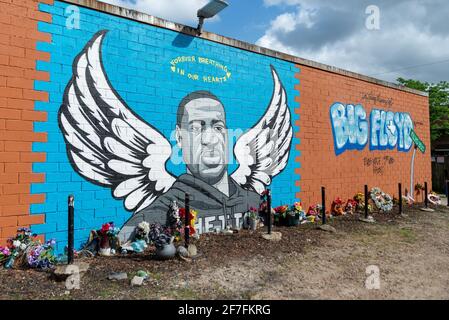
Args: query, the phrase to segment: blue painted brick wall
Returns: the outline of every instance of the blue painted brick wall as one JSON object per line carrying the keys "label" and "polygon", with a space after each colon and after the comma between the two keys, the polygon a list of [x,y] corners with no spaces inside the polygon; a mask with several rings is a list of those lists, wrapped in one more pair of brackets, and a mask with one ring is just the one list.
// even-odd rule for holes
{"label": "blue painted brick wall", "polygon": [[[37,62],[37,69],[50,72],[50,82],[35,81],[35,89],[49,92],[49,102],[36,102],[34,109],[48,111],[48,122],[36,123],[34,128],[36,132],[48,132],[48,143],[34,143],[32,151],[47,152],[47,163],[34,163],[33,172],[46,173],[46,182],[32,185],[31,193],[46,193],[46,203],[33,205],[31,209],[32,214],[46,213],[46,224],[33,226],[35,232],[45,234],[47,239],[56,238],[58,251],[62,252],[67,240],[67,195],[74,194],[76,200],[75,239],[78,248],[87,240],[90,230],[98,228],[105,222],[113,221],[120,227],[132,214],[125,210],[122,201],[113,199],[110,190],[92,184],[81,177],[72,168],[67,157],[63,136],[58,126],[57,113],[63,98],[63,92],[72,74],[72,64],[75,57],[98,30],[109,29],[103,44],[103,60],[107,74],[113,86],[132,109],[148,122],[155,126],[168,137],[175,125],[177,105],[185,95],[196,90],[209,90],[221,99],[226,109],[228,127],[246,129],[254,125],[266,109],[271,98],[273,86],[269,65],[276,67],[287,93],[294,124],[297,117],[293,110],[299,106],[294,100],[296,94],[294,87],[299,81],[293,77],[299,70],[291,63],[181,34],[164,29],[80,7],[80,29],[67,29],[66,24],[65,8],[70,5],[56,0],[53,5],[39,4],[40,11],[52,13],[52,24],[40,22],[38,26],[39,31],[52,33],[52,43],[38,43],[38,50],[49,52],[51,56],[50,62]],[[176,57],[190,55],[204,57],[215,60],[227,66],[232,74],[231,78],[223,84],[195,82],[170,71],[170,61]],[[289,162],[285,170],[275,178],[271,186],[275,205],[294,202],[299,188],[294,186],[298,176],[293,172],[298,165],[294,160],[299,154],[295,147],[299,140],[294,138]],[[210,66],[191,64],[189,70],[200,74],[217,72]],[[185,166],[176,166],[168,162],[168,170],[177,175],[185,173]],[[238,165],[229,166],[229,172],[233,172]]]}

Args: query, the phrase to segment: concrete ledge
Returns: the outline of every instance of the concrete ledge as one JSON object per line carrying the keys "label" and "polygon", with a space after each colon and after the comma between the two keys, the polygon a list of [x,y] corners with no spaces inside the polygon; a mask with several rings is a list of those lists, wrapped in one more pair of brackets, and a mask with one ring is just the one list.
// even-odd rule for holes
{"label": "concrete ledge", "polygon": [[[416,90],[378,79],[324,64],[283,53],[238,40],[226,37],[205,31],[198,38],[200,38],[252,52],[291,62],[296,64],[310,67],[372,83],[386,87],[426,97],[429,95],[425,92]],[[95,0],[60,0],[63,2],[73,4],[118,16],[174,31],[197,37],[195,28],[172,22],[130,9],[125,8],[105,3]]]}

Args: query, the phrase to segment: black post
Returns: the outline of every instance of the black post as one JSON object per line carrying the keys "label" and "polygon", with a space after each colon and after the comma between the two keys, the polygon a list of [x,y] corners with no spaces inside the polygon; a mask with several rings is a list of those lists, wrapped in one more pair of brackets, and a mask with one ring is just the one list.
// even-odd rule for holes
{"label": "black post", "polygon": [[326,215],[325,198],[325,187],[323,187],[321,188],[322,196],[322,224],[325,225],[326,223]]}
{"label": "black post", "polygon": [[190,227],[189,229],[190,223],[190,203],[189,194],[186,193],[185,196],[185,231],[184,229],[185,235],[185,246],[187,249],[189,245],[190,231]]}
{"label": "black post", "polygon": [[68,200],[68,264],[72,264],[74,259],[73,255],[74,251],[74,197],[73,195],[69,195]]}
{"label": "black post", "polygon": [[271,200],[272,202],[270,189],[267,189],[267,213],[268,227],[268,234],[271,234],[272,228],[271,210],[271,204],[272,206]]}
{"label": "black post", "polygon": [[364,216],[366,220],[368,217],[368,185],[365,185],[364,188],[364,204],[365,202],[364,211]]}
{"label": "black post", "polygon": [[425,208],[428,208],[428,186],[427,182],[425,182],[424,187],[425,191],[424,189],[425,193]]}
{"label": "black post", "polygon": [[447,182],[446,180],[447,188],[447,195],[446,193],[447,199],[447,206],[449,206],[449,179]]}
{"label": "black post", "polygon": [[399,214],[402,214],[402,184],[400,183],[398,184],[399,204]]}

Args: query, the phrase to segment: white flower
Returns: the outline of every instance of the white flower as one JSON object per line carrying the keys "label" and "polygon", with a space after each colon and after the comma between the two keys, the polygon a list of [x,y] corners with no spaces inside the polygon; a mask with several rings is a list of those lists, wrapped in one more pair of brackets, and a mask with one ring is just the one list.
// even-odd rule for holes
{"label": "white flower", "polygon": [[143,230],[145,234],[148,234],[150,230],[150,226],[148,222],[144,221],[142,221],[142,222],[138,224],[138,228],[141,230]]}
{"label": "white flower", "polygon": [[18,240],[14,240],[16,241],[13,241],[13,246],[17,248],[19,248],[21,244],[22,243]]}
{"label": "white flower", "polygon": [[25,250],[27,247],[28,246],[24,243],[23,242],[20,246],[21,251],[22,250]]}

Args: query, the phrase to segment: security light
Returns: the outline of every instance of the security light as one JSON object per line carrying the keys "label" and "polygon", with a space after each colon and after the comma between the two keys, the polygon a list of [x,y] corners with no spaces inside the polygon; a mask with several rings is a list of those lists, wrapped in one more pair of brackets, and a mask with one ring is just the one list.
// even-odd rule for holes
{"label": "security light", "polygon": [[202,29],[203,24],[205,19],[211,18],[213,17],[228,6],[228,3],[222,0],[211,0],[210,2],[203,7],[197,11],[197,16],[199,19],[199,23],[197,29],[197,35],[201,35]]}

